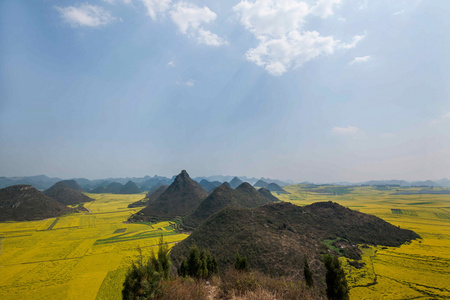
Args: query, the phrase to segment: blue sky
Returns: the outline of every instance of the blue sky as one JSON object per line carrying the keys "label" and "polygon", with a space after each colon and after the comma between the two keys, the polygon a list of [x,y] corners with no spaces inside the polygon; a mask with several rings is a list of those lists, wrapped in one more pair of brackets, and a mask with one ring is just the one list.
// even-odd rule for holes
{"label": "blue sky", "polygon": [[320,182],[333,181],[360,181],[372,179],[400,179],[413,180],[450,178],[450,20],[450,1],[415,0],[319,0],[183,1],[167,0],[27,1],[5,0],[0,2],[0,176],[19,176],[43,174],[65,178],[78,177],[91,178],[154,175],[172,176],[184,168],[193,176],[226,174]]}

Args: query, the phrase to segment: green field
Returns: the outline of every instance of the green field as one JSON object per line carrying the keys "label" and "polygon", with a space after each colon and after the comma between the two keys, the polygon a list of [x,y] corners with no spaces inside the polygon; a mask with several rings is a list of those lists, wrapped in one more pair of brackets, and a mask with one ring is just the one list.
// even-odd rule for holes
{"label": "green field", "polygon": [[165,241],[171,245],[185,238],[185,234],[177,234],[173,229],[172,222],[163,222],[156,224],[124,224],[128,217],[140,208],[128,209],[128,204],[143,198],[145,194],[129,195],[99,194],[88,194],[97,201],[84,204],[92,213],[78,213],[40,221],[0,223],[0,294],[0,299],[121,299],[120,293],[126,269],[137,256],[139,247],[144,255],[150,255],[163,233]]}
{"label": "green field", "polygon": [[[85,204],[91,213],[78,213],[40,221],[0,223],[0,299],[120,299],[120,293],[126,269],[133,260],[137,259],[139,247],[144,255],[150,255],[162,234],[170,246],[188,236],[174,232],[172,222],[163,222],[155,224],[125,224],[125,220],[140,208],[128,209],[127,204],[143,198],[143,194],[133,195],[89,194],[95,201]],[[351,299],[450,299],[450,195],[393,195],[394,189],[380,189],[369,187],[343,188],[333,187],[314,187],[293,185],[284,188],[291,193],[277,197],[301,206],[320,201],[334,201],[355,210],[375,215],[395,225],[416,231],[423,238],[398,248],[377,247],[363,248],[365,266],[360,269],[353,268],[346,259],[341,258],[351,286]]]}
{"label": "green field", "polygon": [[[350,288],[351,299],[450,299],[450,195],[423,194],[405,195],[392,195],[398,188],[392,188],[382,189],[370,187],[355,187],[342,193],[324,194],[323,191],[332,190],[336,191],[335,187],[321,187],[320,193],[314,192],[307,186],[293,185],[284,188],[292,194],[278,196],[283,200],[299,205],[305,205],[320,201],[333,201],[355,210],[377,216],[397,226],[417,232],[423,238],[397,248],[388,247],[362,248],[365,265],[362,269],[357,269],[349,265],[346,259],[341,259],[345,267]],[[415,191],[421,188],[408,188],[402,190]]]}

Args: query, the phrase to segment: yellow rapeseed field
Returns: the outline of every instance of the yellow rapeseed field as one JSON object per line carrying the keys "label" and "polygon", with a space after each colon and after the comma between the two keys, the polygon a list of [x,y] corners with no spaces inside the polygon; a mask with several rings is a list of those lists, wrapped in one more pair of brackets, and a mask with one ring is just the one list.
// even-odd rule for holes
{"label": "yellow rapeseed field", "polygon": [[[188,236],[174,232],[172,222],[163,222],[155,224],[125,224],[125,220],[140,208],[127,208],[128,204],[143,198],[143,194],[132,195],[88,194],[96,200],[85,205],[91,213],[79,213],[40,221],[0,223],[0,299],[120,299],[122,284],[127,269],[131,262],[138,258],[140,248],[144,256],[149,256],[157,247],[160,235],[164,234],[164,239],[171,246]],[[351,266],[346,258],[341,258],[349,282],[351,299],[450,299],[450,195],[393,195],[397,188],[379,189],[372,187],[336,188],[332,186],[319,188],[297,185],[285,187],[291,194],[279,195],[280,199],[299,205],[305,205],[320,201],[334,201],[355,210],[375,215],[397,226],[416,231],[422,238],[400,247],[362,247],[364,267],[358,269]],[[419,190],[410,187],[409,191]]]}
{"label": "yellow rapeseed field", "polygon": [[450,299],[450,195],[424,194],[403,195],[395,193],[405,191],[418,191],[422,188],[390,188],[356,187],[348,189],[341,189],[331,186],[326,188],[297,185],[285,187],[291,194],[277,196],[281,199],[300,205],[305,205],[320,201],[333,201],[358,211],[375,215],[397,226],[415,231],[422,238],[400,247],[378,247],[362,248],[364,267],[359,269],[350,266],[347,259],[341,258],[351,288],[350,293],[351,299]]}
{"label": "yellow rapeseed field", "polygon": [[140,208],[128,209],[128,204],[143,198],[145,194],[129,195],[101,194],[87,194],[96,200],[85,205],[91,212],[73,214],[41,221],[0,223],[0,299],[121,299],[121,290],[126,270],[132,261],[137,259],[139,253],[137,249],[141,249],[143,255],[150,255],[157,244],[162,233],[170,246],[188,236],[176,233],[173,229],[172,222],[163,222],[156,224],[127,224],[123,223],[132,213],[137,212]]}

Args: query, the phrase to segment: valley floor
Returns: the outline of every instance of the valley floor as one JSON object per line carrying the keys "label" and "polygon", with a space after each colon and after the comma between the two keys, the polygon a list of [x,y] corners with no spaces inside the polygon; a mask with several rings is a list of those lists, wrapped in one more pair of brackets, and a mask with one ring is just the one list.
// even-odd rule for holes
{"label": "valley floor", "polygon": [[0,294],[0,299],[121,299],[121,290],[126,270],[132,261],[138,259],[140,247],[143,256],[149,256],[158,244],[161,234],[170,246],[188,236],[174,232],[174,222],[163,222],[156,224],[123,224],[132,213],[137,212],[140,208],[128,209],[128,204],[143,198],[145,194],[129,195],[101,194],[87,194],[96,201],[84,204],[91,213],[78,213],[40,221],[0,223]]}
{"label": "valley floor", "polygon": [[[123,279],[127,268],[139,255],[139,247],[145,257],[150,255],[163,233],[165,241],[172,245],[188,236],[174,232],[175,222],[163,222],[156,224],[128,224],[122,223],[140,208],[128,209],[128,204],[143,198],[143,194],[134,195],[88,194],[97,201],[84,204],[91,212],[73,214],[41,221],[0,223],[0,299],[120,299]],[[316,189],[306,186],[293,185],[284,188],[292,194],[277,196],[282,200],[303,206],[318,201],[333,201],[355,210],[375,215],[395,225],[416,231],[423,238],[397,248],[389,247],[377,247],[361,248],[364,252],[363,259],[366,264],[363,268],[357,269],[349,265],[347,259],[342,259],[351,289],[351,299],[450,299],[450,195],[393,195],[396,189],[378,189],[371,187],[339,188],[333,187]]]}

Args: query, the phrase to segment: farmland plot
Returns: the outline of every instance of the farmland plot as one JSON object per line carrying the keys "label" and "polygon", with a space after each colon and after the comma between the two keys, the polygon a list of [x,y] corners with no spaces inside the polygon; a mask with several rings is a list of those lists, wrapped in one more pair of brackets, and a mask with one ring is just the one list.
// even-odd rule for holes
{"label": "farmland plot", "polygon": [[[292,194],[278,196],[283,200],[300,205],[306,205],[318,201],[333,201],[358,211],[375,215],[397,226],[415,231],[422,238],[400,247],[378,247],[362,248],[364,267],[360,269],[350,266],[346,258],[340,258],[346,271],[350,289],[351,299],[450,299],[450,195],[440,194],[396,194],[396,188],[380,190],[373,187],[353,187],[351,191],[344,194],[326,195],[311,192],[307,186],[293,185],[284,188]],[[407,188],[411,192],[418,192],[421,188]]]}
{"label": "farmland plot", "polygon": [[163,234],[166,241],[173,244],[188,236],[176,233],[172,222],[163,222],[156,224],[124,224],[130,215],[139,210],[126,208],[129,204],[143,198],[143,194],[131,195],[89,194],[95,201],[84,204],[92,213],[78,213],[41,221],[0,223],[1,246],[0,251],[0,299],[97,299],[120,299],[120,292],[125,275],[126,267],[139,256],[137,248],[141,248],[143,255],[150,255],[159,241],[159,237]]}

